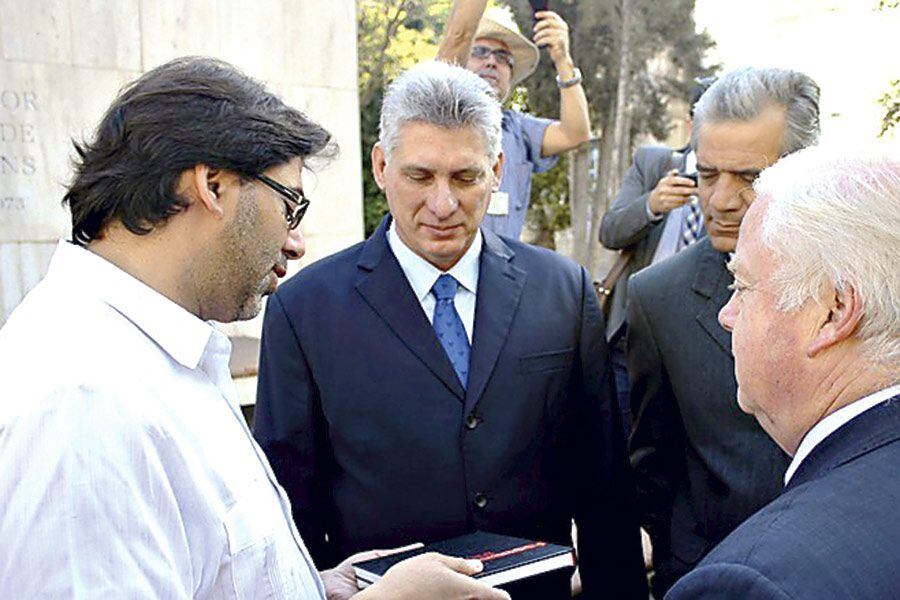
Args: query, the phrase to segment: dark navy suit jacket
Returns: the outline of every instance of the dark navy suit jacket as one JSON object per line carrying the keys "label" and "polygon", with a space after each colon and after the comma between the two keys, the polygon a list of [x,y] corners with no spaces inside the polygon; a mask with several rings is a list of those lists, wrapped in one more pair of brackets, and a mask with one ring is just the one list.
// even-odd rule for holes
{"label": "dark navy suit jacket", "polygon": [[624,440],[607,364],[602,315],[586,271],[567,259],[484,231],[468,389],[462,387],[429,322],[388,245],[385,220],[370,239],[307,267],[279,288],[268,303],[263,334],[255,433],[292,502],[295,520],[314,558],[324,566],[357,551],[446,538],[479,529],[545,541],[568,542],[572,517],[577,521],[583,586],[590,597],[605,593],[614,598],[647,598]]}
{"label": "dark navy suit jacket", "polygon": [[900,598],[900,427],[900,395],[859,415],[822,441],[801,464],[781,496],[747,520],[706,557],[697,568],[679,581],[666,596],[666,600],[709,599],[833,599],[882,600]]}
{"label": "dark navy suit jacket", "polygon": [[634,425],[630,441],[641,521],[653,541],[654,595],[658,598],[734,528],[780,494],[788,457],[762,430],[754,418],[739,409],[730,334],[718,323],[718,313],[731,295],[728,285],[734,280],[725,265],[727,254],[716,251],[707,237],[669,258],[634,275],[629,282],[627,348]]}

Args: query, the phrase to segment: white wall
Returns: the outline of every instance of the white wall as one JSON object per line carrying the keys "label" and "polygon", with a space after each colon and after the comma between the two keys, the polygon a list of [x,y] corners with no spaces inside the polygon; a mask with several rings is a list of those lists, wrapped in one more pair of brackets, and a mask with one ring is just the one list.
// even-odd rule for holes
{"label": "white wall", "polygon": [[[362,196],[357,79],[355,2],[351,0],[261,0],[252,3],[229,0],[0,0],[0,265],[0,326],[29,289],[42,277],[57,240],[70,234],[70,219],[59,203],[70,175],[71,137],[88,137],[121,86],[143,72],[180,55],[203,54],[227,60],[270,87],[332,132],[341,149],[340,158],[326,169],[303,180],[313,203],[302,225],[308,243],[303,265],[362,239]],[[231,334],[258,335],[260,320],[228,326]]]}

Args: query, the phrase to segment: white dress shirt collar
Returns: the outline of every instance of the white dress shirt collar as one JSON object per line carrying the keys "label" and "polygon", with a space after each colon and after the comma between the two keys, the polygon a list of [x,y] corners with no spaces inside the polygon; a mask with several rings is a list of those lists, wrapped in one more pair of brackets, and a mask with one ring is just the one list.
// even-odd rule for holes
{"label": "white dress shirt collar", "polygon": [[[392,218],[388,233],[388,243],[399,263],[417,298],[421,302],[429,295],[432,287],[443,272],[410,249],[397,233],[395,222]],[[479,273],[479,262],[483,241],[482,233],[479,228],[471,245],[460,259],[447,273],[454,277],[462,287],[476,295]]]}
{"label": "white dress shirt collar", "polygon": [[69,274],[77,274],[81,285],[96,291],[100,299],[125,317],[154,341],[177,362],[190,369],[197,368],[211,336],[218,331],[210,324],[203,321],[174,302],[107,260],[87,249],[65,241],[60,241],[51,261],[50,270],[54,277],[69,278]]}
{"label": "white dress shirt collar", "polygon": [[818,422],[803,438],[784,476],[785,485],[787,485],[802,463],[806,459],[816,446],[845,424],[864,412],[889,399],[900,394],[900,384],[896,384],[874,393],[839,409]]}

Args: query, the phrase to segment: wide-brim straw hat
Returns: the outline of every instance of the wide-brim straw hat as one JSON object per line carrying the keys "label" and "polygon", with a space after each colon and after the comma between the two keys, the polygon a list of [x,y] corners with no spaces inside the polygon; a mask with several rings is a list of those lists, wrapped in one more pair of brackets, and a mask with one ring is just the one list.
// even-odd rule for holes
{"label": "wide-brim straw hat", "polygon": [[507,10],[499,8],[492,8],[485,13],[480,22],[474,39],[485,38],[501,41],[507,46],[514,60],[514,65],[511,76],[511,87],[515,86],[534,72],[540,60],[539,50],[535,44],[522,35],[511,13]]}

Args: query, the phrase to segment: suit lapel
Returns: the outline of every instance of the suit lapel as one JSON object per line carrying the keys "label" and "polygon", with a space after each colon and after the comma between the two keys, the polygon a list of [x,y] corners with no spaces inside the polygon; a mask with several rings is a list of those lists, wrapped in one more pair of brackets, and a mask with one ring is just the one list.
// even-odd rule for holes
{"label": "suit lapel", "polygon": [[467,413],[475,406],[483,393],[507,338],[524,288],[527,273],[513,264],[514,253],[502,240],[490,231],[483,230],[484,246],[481,254],[469,380],[465,404]]}
{"label": "suit lapel", "polygon": [[697,242],[698,261],[699,263],[692,289],[705,299],[702,307],[695,317],[699,324],[727,354],[731,357],[731,335],[718,323],[718,314],[720,310],[727,302],[731,293],[728,288],[733,278],[724,266],[726,258],[724,254],[717,251],[713,248],[707,237]]}
{"label": "suit lapel", "polygon": [[465,392],[431,325],[422,310],[419,301],[415,296],[399,264],[387,244],[386,231],[391,219],[387,216],[376,231],[367,241],[361,253],[358,265],[361,276],[355,287],[367,303],[394,332],[398,337],[450,391],[462,401],[465,397]]}
{"label": "suit lapel", "polygon": [[894,397],[862,413],[839,428],[816,446],[800,465],[786,486],[785,491],[822,476],[829,471],[887,444],[900,440],[900,395]]}

